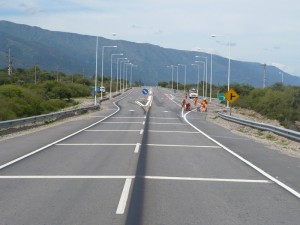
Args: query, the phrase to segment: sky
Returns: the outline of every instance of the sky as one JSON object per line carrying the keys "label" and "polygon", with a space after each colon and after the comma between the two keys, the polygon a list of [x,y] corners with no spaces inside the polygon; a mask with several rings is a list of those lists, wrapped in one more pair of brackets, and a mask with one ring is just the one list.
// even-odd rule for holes
{"label": "sky", "polygon": [[68,32],[103,37],[111,39],[125,40],[140,43],[149,43],[163,47],[184,50],[198,50],[223,56],[236,60],[261,63],[275,66],[290,74],[300,76],[300,0],[294,0],[50,0],[0,0],[0,20],[4,20],[17,23],[40,27],[47,30]]}

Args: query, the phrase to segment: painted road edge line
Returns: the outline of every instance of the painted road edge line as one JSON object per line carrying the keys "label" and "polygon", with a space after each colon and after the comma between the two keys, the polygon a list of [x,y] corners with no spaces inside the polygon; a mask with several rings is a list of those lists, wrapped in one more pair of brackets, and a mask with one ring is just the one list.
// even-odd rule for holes
{"label": "painted road edge line", "polygon": [[184,120],[191,126],[198,131],[203,135],[221,147],[228,152],[234,156],[239,159],[246,164],[257,171],[261,174],[269,179],[292,194],[300,199],[300,193],[296,191],[282,182],[277,179],[261,169],[249,161],[244,158],[225,146],[202,131],[188,121],[186,117],[190,112],[184,114]]}
{"label": "painted road edge line", "polygon": [[86,175],[73,175],[75,176],[69,175],[23,175],[13,176],[9,175],[7,176],[0,176],[0,179],[133,179],[136,177],[134,176],[104,176]]}
{"label": "painted road edge line", "polygon": [[246,183],[274,183],[269,180],[259,180],[241,179],[234,179],[216,178],[205,178],[187,177],[173,177],[155,176],[143,176],[142,178],[146,179],[163,180],[168,180],[187,181],[203,181],[222,182],[227,182]]}
{"label": "painted road edge line", "polygon": [[128,96],[132,93],[132,90],[129,94],[118,100],[112,103],[117,107],[117,110],[109,115],[98,121],[86,127],[71,134],[58,140],[51,143],[38,149],[31,152],[15,159],[8,162],[0,166],[0,170],[9,166],[24,159],[28,157],[44,150],[50,147],[71,137],[96,125],[111,117],[120,111],[120,107],[116,104],[116,102],[121,100]]}
{"label": "painted road edge line", "polygon": [[128,198],[131,185],[132,181],[133,180],[129,178],[125,180],[125,182],[121,196],[119,202],[117,209],[116,214],[124,214]]}

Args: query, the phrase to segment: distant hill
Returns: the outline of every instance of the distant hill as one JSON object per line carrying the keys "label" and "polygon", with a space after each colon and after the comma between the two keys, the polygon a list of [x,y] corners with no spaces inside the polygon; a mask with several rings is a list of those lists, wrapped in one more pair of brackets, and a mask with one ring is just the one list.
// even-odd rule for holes
{"label": "distant hill", "polygon": [[[17,24],[5,21],[0,21],[0,67],[3,68],[7,67],[7,53],[9,48],[13,56],[13,68],[26,68],[33,67],[36,63],[43,69],[53,71],[59,70],[68,73],[77,73],[92,77],[95,73],[95,59],[96,37],[71,33],[52,31],[26,25]],[[98,74],[101,74],[101,58],[102,46],[118,45],[117,49],[105,48],[104,67],[104,76],[110,76],[110,53],[123,53],[125,58],[126,56],[133,63],[139,66],[133,69],[133,81],[141,80],[147,85],[156,85],[158,81],[171,81],[171,69],[167,65],[187,64],[187,83],[197,83],[197,68],[190,65],[195,61],[195,55],[207,56],[208,64],[208,81],[210,76],[210,55],[205,53],[162,48],[156,45],[136,43],[127,41],[117,40],[111,40],[99,37]],[[258,87],[262,87],[263,83],[263,65],[258,63],[231,60],[231,82],[248,84]],[[213,84],[227,84],[227,77],[228,59],[213,54]],[[288,84],[300,86],[300,77],[290,75],[273,66],[267,66],[266,72],[267,76],[267,85],[271,85],[277,82],[281,82],[281,73],[284,73],[284,84]],[[184,83],[184,69],[181,65],[179,68],[179,82]],[[201,67],[200,80],[202,79],[202,69]],[[173,77],[176,81],[176,70]]]}

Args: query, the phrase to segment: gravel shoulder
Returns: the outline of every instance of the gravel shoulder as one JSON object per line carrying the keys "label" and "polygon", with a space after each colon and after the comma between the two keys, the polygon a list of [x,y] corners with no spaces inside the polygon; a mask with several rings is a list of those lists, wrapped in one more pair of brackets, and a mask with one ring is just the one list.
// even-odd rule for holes
{"label": "gravel shoulder", "polygon": [[[208,113],[207,120],[228,129],[232,132],[237,134],[241,136],[249,137],[255,141],[261,143],[270,148],[293,157],[300,158],[300,143],[280,136],[268,131],[263,131],[249,127],[241,125],[222,119],[216,113],[225,110],[224,108],[213,106]],[[272,125],[276,126],[281,127],[278,121],[268,119],[252,110],[242,109],[236,108],[232,108],[232,116],[241,118]]]}

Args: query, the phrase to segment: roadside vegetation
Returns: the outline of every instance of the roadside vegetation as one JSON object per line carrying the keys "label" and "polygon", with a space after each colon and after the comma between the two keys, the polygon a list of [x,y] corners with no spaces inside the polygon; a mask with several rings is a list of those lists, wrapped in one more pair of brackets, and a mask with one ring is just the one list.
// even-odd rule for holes
{"label": "roadside vegetation", "polygon": [[[245,84],[237,84],[233,83],[235,84],[231,84],[231,88],[234,88],[236,92],[240,95],[239,99],[231,106],[235,107],[239,107],[256,111],[258,113],[270,119],[273,119],[279,121],[281,125],[289,129],[300,130],[300,86],[286,86],[280,83],[277,83],[269,87],[263,88],[256,88],[252,86]],[[217,98],[218,94],[227,92],[227,85],[219,86],[212,85],[212,98]],[[159,86],[168,87],[172,87],[171,82],[166,82],[162,81],[158,83]],[[203,83],[199,83],[199,96],[203,94]],[[197,87],[197,84],[187,84],[186,89],[187,91],[193,87]],[[178,84],[178,89],[183,90],[183,84]],[[208,84],[207,90],[207,96],[209,96],[210,85]],[[176,90],[177,83],[173,83],[173,86]],[[220,103],[226,103],[225,101]],[[206,91],[205,87],[204,91]]]}
{"label": "roadside vegetation", "polygon": [[[0,121],[9,120],[44,114],[58,111],[64,108],[78,104],[75,99],[78,98],[88,97],[92,98],[94,93],[94,77],[88,78],[79,74],[67,75],[61,72],[53,72],[43,71],[36,67],[28,69],[17,69],[13,71],[13,75],[7,75],[7,69],[0,71]],[[104,84],[106,91],[109,90],[110,80],[106,77],[104,77]],[[112,91],[115,91],[115,80],[114,83]],[[102,82],[98,80],[98,86]]]}

